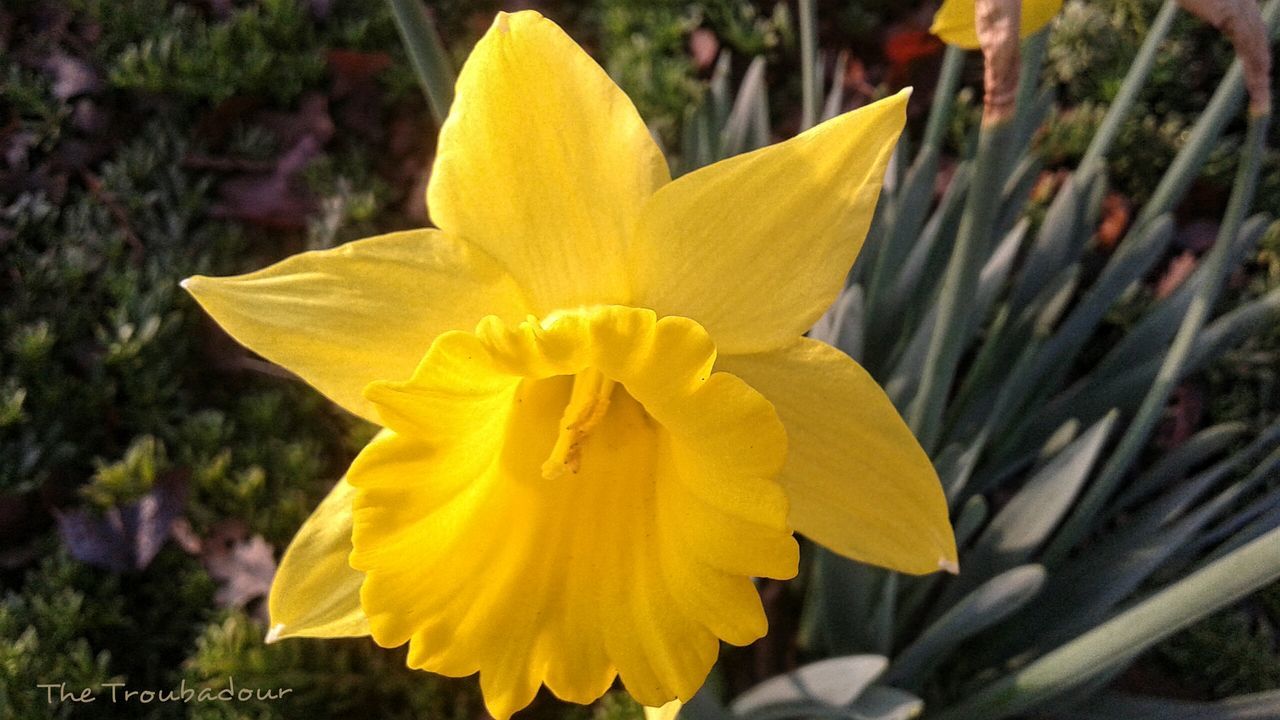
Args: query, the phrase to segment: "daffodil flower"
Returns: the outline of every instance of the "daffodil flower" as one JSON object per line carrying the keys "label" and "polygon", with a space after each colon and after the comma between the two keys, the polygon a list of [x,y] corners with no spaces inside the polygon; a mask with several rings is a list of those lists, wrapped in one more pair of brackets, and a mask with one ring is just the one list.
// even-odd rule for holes
{"label": "daffodil flower", "polygon": [[666,163],[631,102],[560,28],[532,11],[499,15],[461,70],[453,107],[441,131],[427,198],[437,228],[400,232],[295,256],[255,273],[229,278],[192,277],[184,285],[232,337],[291,370],[344,408],[383,427],[299,532],[283,558],[270,598],[273,637],[370,635],[382,647],[407,645],[410,666],[455,677],[478,673],[487,708],[501,720],[529,703],[543,683],[562,699],[585,704],[603,695],[618,676],[636,699],[654,708],[696,692],[717,657],[720,640],[742,646],[764,635],[767,624],[753,578],[791,578],[797,571],[796,530],[842,555],[914,574],[955,567],[955,548],[943,494],[927,457],[877,384],[849,356],[802,335],[835,299],[867,230],[888,160],[905,120],[906,92],[834,119],[793,139],[671,180]]}
{"label": "daffodil flower", "polygon": [[[934,17],[930,32],[948,44],[971,50],[980,48],[975,19],[975,0],[944,0]],[[1024,0],[1021,4],[1020,27],[1020,36],[1025,38],[1041,30],[1057,15],[1062,5],[1062,0]]]}

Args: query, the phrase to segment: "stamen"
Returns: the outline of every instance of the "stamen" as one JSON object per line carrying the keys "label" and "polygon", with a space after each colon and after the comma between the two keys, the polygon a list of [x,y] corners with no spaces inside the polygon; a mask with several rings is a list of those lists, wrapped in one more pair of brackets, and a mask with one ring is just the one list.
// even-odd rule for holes
{"label": "stamen", "polygon": [[601,372],[593,368],[587,368],[576,375],[570,397],[561,419],[559,433],[553,449],[541,469],[544,479],[557,480],[566,472],[578,473],[581,465],[581,448],[588,435],[606,415],[615,382],[604,377]]}

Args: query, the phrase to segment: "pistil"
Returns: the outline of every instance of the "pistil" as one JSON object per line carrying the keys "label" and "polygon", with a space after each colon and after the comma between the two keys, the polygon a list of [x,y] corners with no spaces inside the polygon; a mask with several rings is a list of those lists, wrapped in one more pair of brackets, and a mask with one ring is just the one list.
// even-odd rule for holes
{"label": "pistil", "polygon": [[577,473],[580,469],[582,446],[591,431],[606,416],[615,381],[608,379],[599,371],[593,368],[587,368],[575,375],[570,398],[563,413],[556,442],[549,456],[542,465],[542,476],[548,480],[555,480],[563,476],[565,472]]}

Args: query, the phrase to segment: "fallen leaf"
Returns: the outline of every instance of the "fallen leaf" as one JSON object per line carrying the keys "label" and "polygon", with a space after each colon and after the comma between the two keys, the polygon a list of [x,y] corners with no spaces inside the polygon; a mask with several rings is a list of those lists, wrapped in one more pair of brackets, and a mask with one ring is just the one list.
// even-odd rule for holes
{"label": "fallen leaf", "polygon": [[209,210],[213,217],[228,217],[258,224],[266,227],[284,229],[300,229],[306,227],[306,220],[315,207],[315,199],[295,175],[320,153],[320,143],[314,138],[304,138],[280,159],[274,171],[267,175],[247,175],[228,179],[219,186],[221,201]]}
{"label": "fallen leaf", "polygon": [[1174,292],[1191,274],[1197,266],[1199,261],[1196,255],[1190,251],[1185,251],[1170,261],[1166,270],[1157,283],[1155,292],[1157,299],[1164,299]]}
{"label": "fallen leaf", "polygon": [[720,41],[712,30],[705,28],[697,28],[690,34],[688,42],[688,50],[695,66],[699,72],[707,71],[717,60],[720,50]]}
{"label": "fallen leaf", "polygon": [[345,96],[370,82],[393,64],[390,55],[384,52],[364,52],[341,49],[332,49],[326,54],[327,63],[333,82],[332,91],[335,96]]}
{"label": "fallen leaf", "polygon": [[185,506],[188,489],[186,472],[174,471],[159,479],[151,491],[135,502],[111,508],[100,514],[84,508],[54,512],[60,536],[72,557],[87,564],[120,572],[145,569],[159,551],[170,534],[174,523]]}
{"label": "fallen leaf", "polygon": [[925,30],[910,28],[900,28],[891,30],[887,33],[884,45],[884,54],[895,70],[905,70],[907,66],[919,59],[931,56],[940,52],[944,46],[943,42]]}
{"label": "fallen leaf", "polygon": [[205,566],[211,577],[220,584],[213,599],[217,605],[226,608],[243,608],[251,602],[268,594],[276,569],[273,548],[261,535],[255,535],[250,538],[233,543],[228,547],[224,546],[213,552],[207,552],[204,557]]}
{"label": "fallen leaf", "polygon": [[74,97],[95,92],[102,88],[102,81],[96,69],[84,60],[62,52],[57,52],[44,60],[42,67],[53,79],[52,91],[54,96],[65,101]]}
{"label": "fallen leaf", "polygon": [[334,134],[334,126],[328,110],[328,99],[318,93],[304,97],[295,113],[261,113],[259,123],[273,131],[286,151],[278,158],[269,172],[240,174],[221,183],[218,189],[221,200],[211,208],[210,213],[216,217],[227,217],[279,229],[300,229],[305,227],[308,218],[315,208],[315,200],[301,179],[300,174],[321,151]]}
{"label": "fallen leaf", "polygon": [[1124,195],[1114,192],[1110,192],[1104,198],[1102,206],[1102,218],[1096,235],[1098,246],[1109,251],[1115,247],[1128,228],[1132,214],[1132,205]]}

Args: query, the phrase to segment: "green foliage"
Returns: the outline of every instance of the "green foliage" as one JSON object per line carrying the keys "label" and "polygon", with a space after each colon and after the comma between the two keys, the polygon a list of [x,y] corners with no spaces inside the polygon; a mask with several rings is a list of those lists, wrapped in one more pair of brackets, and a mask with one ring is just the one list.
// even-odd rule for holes
{"label": "green foliage", "polygon": [[[56,552],[28,574],[19,593],[9,593],[0,605],[0,695],[0,711],[7,701],[16,710],[13,717],[81,717],[69,703],[48,704],[45,691],[35,691],[36,684],[65,682],[71,691],[115,681],[150,687],[167,682],[193,638],[193,631],[205,621],[213,584],[193,560],[175,551],[164,551],[143,574],[122,578],[83,566]],[[139,639],[146,639],[146,652],[137,652]]]}
{"label": "green foliage", "polygon": [[230,22],[210,26],[186,5],[176,5],[165,24],[151,26],[160,32],[124,49],[110,75],[112,83],[120,88],[170,94],[199,101],[219,102],[239,93],[274,95],[287,102],[297,97],[304,87],[314,84],[324,73],[324,59],[314,49],[315,39],[312,25],[306,16],[305,6],[295,0],[267,0],[260,5],[252,5],[234,13]]}
{"label": "green foliage", "polygon": [[[9,593],[0,602],[0,713],[7,717],[35,718],[44,716],[48,710],[43,691],[32,692],[37,684],[66,682],[70,688],[89,687],[116,679],[110,671],[110,652],[93,648],[85,636],[87,631],[111,622],[122,609],[122,597],[87,598],[73,586],[75,578],[83,569],[61,557],[46,560],[39,570],[29,576],[20,593]],[[49,716],[60,718],[72,717],[71,706],[63,706]]]}
{"label": "green foliage", "polygon": [[686,48],[693,29],[703,27],[712,31],[721,43],[747,57],[776,53],[790,38],[789,19],[782,4],[771,16],[761,13],[754,4],[740,0],[713,0],[709,2],[691,3],[675,0],[639,4],[625,0],[600,0],[598,9],[602,55],[608,71],[637,106],[641,115],[668,146],[675,146],[680,126],[703,99],[706,87]]}
{"label": "green foliage", "polygon": [[[1077,163],[1119,86],[1160,2],[1156,0],[1106,0],[1102,2],[1069,1],[1064,4],[1060,19],[1054,26],[1044,74],[1062,89],[1062,112],[1054,115],[1042,140],[1041,154],[1053,165]],[[1185,138],[1196,115],[1208,103],[1208,92],[1233,58],[1228,44],[1211,28],[1184,13],[1162,47],[1133,113],[1123,126],[1114,151],[1109,157],[1109,180],[1114,188],[1140,204],[1146,201]],[[1241,137],[1237,128],[1221,138],[1200,182],[1225,194],[1231,182]],[[1259,209],[1280,214],[1280,155],[1269,149],[1259,192]],[[1271,148],[1280,140],[1280,131],[1272,127]]]}
{"label": "green foliage", "polygon": [[[322,83],[326,67],[325,51],[329,48],[389,52],[398,58],[403,58],[385,3],[337,2],[319,24],[309,4],[300,0],[267,0],[235,6],[225,19],[213,22],[193,5],[155,0],[125,0],[119,3],[102,0],[74,0],[77,13],[102,25],[103,37],[95,52],[108,66],[108,78],[114,87],[162,95],[186,103],[216,103],[237,95],[257,95],[286,106],[306,89]],[[399,98],[414,86],[411,72],[401,61],[381,80]]]}
{"label": "green foliage", "polygon": [[1273,586],[1259,595],[1259,602],[1243,609],[1233,609],[1218,614],[1160,645],[1155,651],[1185,683],[1209,683],[1203,690],[1212,696],[1223,697],[1261,691],[1280,687],[1280,661],[1275,650],[1280,640],[1280,586]]}
{"label": "green foliage", "polygon": [[185,664],[182,676],[190,686],[211,687],[218,691],[227,687],[227,678],[233,678],[238,687],[287,688],[292,691],[282,700],[239,703],[209,703],[195,708],[190,716],[193,720],[216,720],[242,718],[349,717],[377,708],[379,716],[392,720],[430,717],[445,720],[462,720],[475,716],[481,706],[473,684],[408,669],[404,663],[404,650],[384,651],[367,638],[335,641],[293,640],[264,646],[265,627],[240,613],[231,613],[208,625],[196,641],[194,651]]}
{"label": "green foliage", "polygon": [[169,463],[163,443],[149,435],[142,435],[135,439],[121,460],[111,463],[96,461],[97,469],[89,482],[81,488],[82,495],[91,503],[101,508],[106,508],[130,502],[142,496],[153,487],[158,475],[168,469]]}
{"label": "green foliage", "polygon": [[694,77],[695,69],[684,49],[687,34],[698,25],[698,16],[684,3],[658,3],[642,6],[626,2],[610,2],[602,10],[602,49],[609,62],[608,69],[611,75],[635,102],[643,117],[657,128],[660,135],[669,139],[673,137],[678,123],[686,109],[700,99],[704,87]]}

